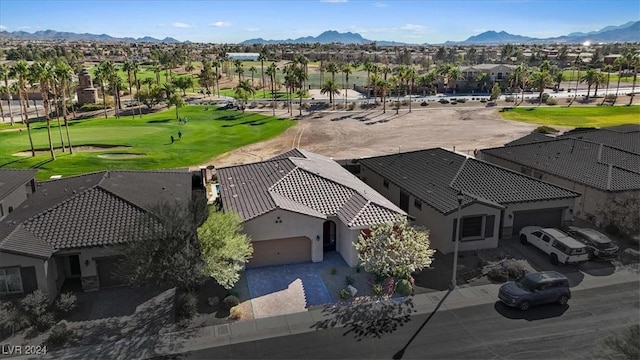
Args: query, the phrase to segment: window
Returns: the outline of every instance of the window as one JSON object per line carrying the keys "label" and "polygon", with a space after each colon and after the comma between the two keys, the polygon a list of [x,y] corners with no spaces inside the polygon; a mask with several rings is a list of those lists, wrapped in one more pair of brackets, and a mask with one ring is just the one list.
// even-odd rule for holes
{"label": "window", "polygon": [[474,217],[467,217],[462,219],[462,232],[461,230],[462,239],[469,238],[473,238],[482,237],[483,223],[483,216],[476,216]]}
{"label": "window", "polygon": [[542,234],[540,231],[536,231],[531,234],[539,238],[543,235]]}
{"label": "window", "polygon": [[414,207],[421,210],[422,208],[422,202],[418,199],[414,199]]}
{"label": "window", "polygon": [[570,254],[570,250],[563,244],[556,240],[552,244],[553,247],[557,249],[566,254]]}
{"label": "window", "polygon": [[500,71],[497,75],[497,79],[501,80],[503,77],[502,71],[501,73]]}
{"label": "window", "polygon": [[548,235],[544,234],[542,237],[542,240],[545,242],[549,242],[551,239]]}
{"label": "window", "polygon": [[388,189],[389,187],[389,181],[387,179],[383,179],[383,187]]}
{"label": "window", "polygon": [[0,269],[0,294],[4,294],[23,293],[22,280],[20,274],[20,267],[15,267],[13,268],[8,268]]}

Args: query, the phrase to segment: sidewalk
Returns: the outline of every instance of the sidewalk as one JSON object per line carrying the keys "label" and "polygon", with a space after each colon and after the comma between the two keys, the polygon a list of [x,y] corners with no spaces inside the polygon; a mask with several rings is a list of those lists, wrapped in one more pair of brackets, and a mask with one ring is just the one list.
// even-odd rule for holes
{"label": "sidewalk", "polygon": [[[330,318],[320,309],[266,318],[262,318],[206,327],[154,336],[126,339],[113,343],[65,349],[48,353],[44,358],[49,359],[66,358],[120,358],[133,359],[175,354],[208,348],[315,331],[314,324]],[[493,303],[498,301],[497,295],[500,284],[490,284],[472,287],[458,287],[450,293],[442,305],[443,310]],[[585,274],[583,281],[571,289],[575,291],[601,287],[640,280],[638,273],[626,270],[620,270],[608,276],[593,276]],[[439,301],[446,295],[447,291],[441,291],[417,295],[412,298],[415,311],[413,315],[432,313]],[[339,322],[335,326],[340,327],[343,325]]]}

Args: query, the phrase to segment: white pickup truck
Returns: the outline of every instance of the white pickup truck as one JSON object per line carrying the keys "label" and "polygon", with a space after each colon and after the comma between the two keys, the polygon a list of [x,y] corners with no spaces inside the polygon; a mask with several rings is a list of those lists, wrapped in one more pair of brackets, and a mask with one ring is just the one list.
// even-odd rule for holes
{"label": "white pickup truck", "polygon": [[549,256],[551,263],[555,265],[560,263],[565,264],[575,264],[588,261],[589,255],[587,248],[584,244],[576,240],[560,230],[553,228],[542,228],[538,226],[526,226],[520,230],[519,236],[522,244],[531,244],[544,252]]}

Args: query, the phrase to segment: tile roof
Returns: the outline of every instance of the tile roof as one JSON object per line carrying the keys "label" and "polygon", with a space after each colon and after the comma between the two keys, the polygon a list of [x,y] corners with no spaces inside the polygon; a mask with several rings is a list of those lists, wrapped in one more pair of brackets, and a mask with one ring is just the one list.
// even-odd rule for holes
{"label": "tile roof", "polygon": [[21,186],[33,179],[37,171],[38,170],[32,169],[0,169],[0,200],[4,199],[4,198],[10,194],[16,189]]}
{"label": "tile roof", "polygon": [[141,215],[153,211],[154,206],[166,203],[176,203],[187,204],[191,199],[191,173],[183,171],[105,171],[38,183],[36,192],[13,212],[0,222],[0,250],[42,256],[63,249],[122,243],[142,230],[136,228]]}
{"label": "tile roof", "polygon": [[235,210],[246,221],[278,208],[305,214],[311,216],[322,218],[329,216],[336,216],[349,227],[359,227],[387,221],[404,212],[331,159],[300,149],[295,149],[262,162],[217,169],[222,202],[225,210]]}
{"label": "tile roof", "polygon": [[483,161],[471,158],[440,148],[431,149],[360,159],[360,164],[370,169],[445,215],[452,212],[458,208],[457,195],[460,190],[464,195],[462,203],[463,207],[476,202],[498,207],[508,203],[577,197],[578,193],[539,180]]}
{"label": "tile roof", "polygon": [[504,147],[481,150],[481,153],[503,159],[596,188],[607,191],[617,191],[636,190],[640,189],[640,154],[626,151],[610,146],[576,138],[563,136],[548,141]]}
{"label": "tile roof", "polygon": [[630,124],[612,127],[608,127],[599,129],[577,130],[567,132],[564,134],[559,136],[560,139],[567,138],[573,138],[598,144],[603,144],[610,147],[640,155],[640,125]]}
{"label": "tile roof", "polygon": [[537,142],[548,141],[554,138],[551,137],[540,133],[530,133],[520,138],[510,142],[504,145],[505,146],[510,146],[517,145],[535,143]]}

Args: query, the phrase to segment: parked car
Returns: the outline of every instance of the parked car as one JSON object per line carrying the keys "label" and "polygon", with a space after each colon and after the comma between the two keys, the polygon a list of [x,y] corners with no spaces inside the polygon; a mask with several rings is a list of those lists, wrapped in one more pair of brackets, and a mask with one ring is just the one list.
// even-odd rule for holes
{"label": "parked car", "polygon": [[517,308],[521,310],[528,310],[530,306],[548,303],[557,303],[561,305],[566,305],[571,297],[568,279],[560,273],[555,271],[543,271],[545,272],[530,273],[523,276],[517,280],[505,283],[500,287],[498,296],[501,302],[508,306]]}
{"label": "parked car", "polygon": [[588,228],[569,227],[567,233],[587,246],[590,259],[609,260],[615,259],[617,257],[619,248],[605,235],[596,230]]}
{"label": "parked car", "polygon": [[546,253],[549,257],[552,264],[556,265],[560,263],[565,264],[575,264],[588,261],[589,257],[588,250],[584,244],[574,239],[565,233],[558,229],[552,228],[542,228],[538,226],[526,226],[520,230],[520,240],[523,245],[531,244]]}

